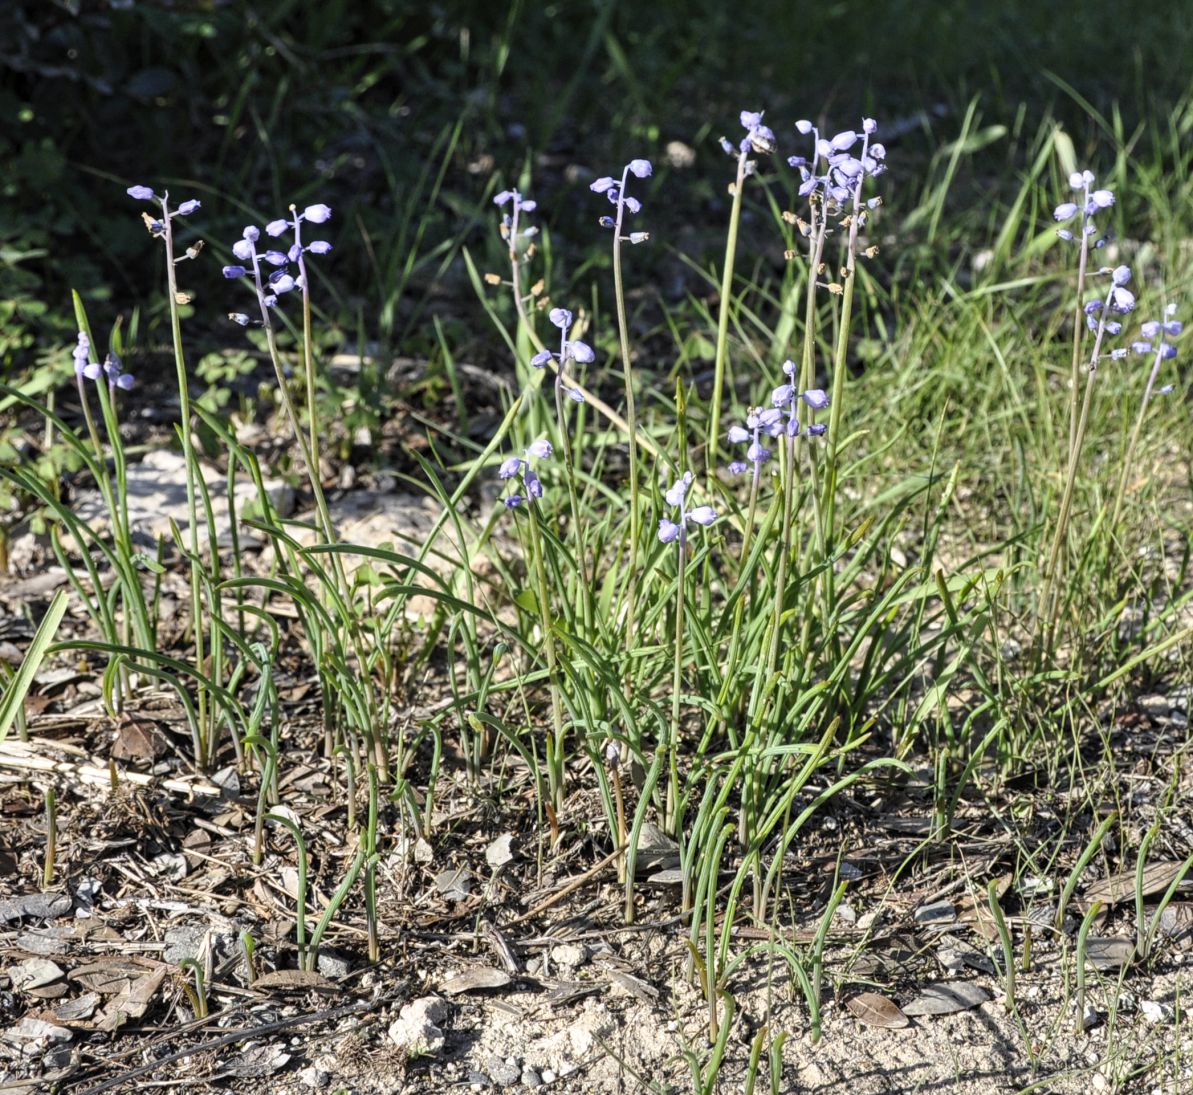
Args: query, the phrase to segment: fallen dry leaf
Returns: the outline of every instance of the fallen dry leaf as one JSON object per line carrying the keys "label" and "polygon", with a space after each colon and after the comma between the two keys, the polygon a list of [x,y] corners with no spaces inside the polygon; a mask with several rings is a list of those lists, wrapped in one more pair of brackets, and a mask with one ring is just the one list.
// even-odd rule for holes
{"label": "fallen dry leaf", "polygon": [[890,999],[880,994],[871,992],[863,992],[846,1000],[846,1007],[855,1017],[868,1026],[890,1029],[898,1029],[908,1026],[910,1021],[907,1015]]}
{"label": "fallen dry leaf", "polygon": [[253,984],[253,988],[264,991],[336,990],[335,983],[316,970],[282,969],[266,973],[256,978]]}
{"label": "fallen dry leaf", "polygon": [[[1106,905],[1112,905],[1135,897],[1136,873],[1134,869],[1114,874],[1092,883],[1085,891],[1077,905],[1083,910],[1088,910],[1096,901]],[[1176,877],[1184,865],[1183,861],[1172,860],[1149,864],[1143,869],[1142,890],[1144,898],[1164,892]]]}
{"label": "fallen dry leaf", "polygon": [[902,1008],[907,1016],[947,1015],[975,1007],[989,1000],[991,995],[983,988],[970,982],[955,981],[936,983],[925,987],[917,997]]}
{"label": "fallen dry leaf", "polygon": [[488,967],[474,967],[448,979],[440,985],[440,990],[449,995],[456,995],[469,992],[481,991],[504,987],[512,982],[510,975],[504,971]]}

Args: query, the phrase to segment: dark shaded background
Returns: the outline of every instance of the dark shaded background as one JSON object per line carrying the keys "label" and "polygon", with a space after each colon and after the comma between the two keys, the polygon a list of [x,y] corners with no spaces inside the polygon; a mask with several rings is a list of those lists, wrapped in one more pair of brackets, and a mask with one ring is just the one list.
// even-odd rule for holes
{"label": "dark shaded background", "polygon": [[[601,0],[524,3],[327,0],[320,2],[8,0],[0,8],[0,376],[26,368],[73,331],[68,290],[74,286],[111,317],[143,301],[148,331],[162,322],[159,264],[124,188],[135,181],[204,201],[194,222],[209,240],[208,261],[186,272],[197,302],[191,337],[233,338],[217,321],[235,304],[217,272],[242,224],[276,217],[291,201],[331,203],[336,250],[323,296],[329,325],[410,354],[434,336],[423,322],[428,311],[462,320],[476,305],[461,277],[460,247],[497,261],[490,194],[518,181],[538,198],[556,285],[581,273],[604,239],[592,229],[597,210],[585,184],[639,154],[660,161],[668,141],[679,141],[696,152],[679,202],[664,168],[652,179],[652,230],[673,240],[705,214],[718,241],[727,166],[715,138],[736,133],[739,110],[764,108],[790,153],[796,149],[791,123],[802,115],[849,127],[863,112],[900,127],[899,153],[905,169],[956,133],[968,104],[976,99],[983,122],[1034,125],[1050,113],[1067,125],[1082,152],[1104,141],[1086,111],[1119,112],[1124,129],[1169,113],[1189,89],[1193,4],[1168,0],[1128,8],[1121,3],[977,2],[802,3],[665,0],[648,5]],[[997,144],[987,155],[985,187],[1015,173]],[[705,236],[696,230],[686,242],[701,259]]]}

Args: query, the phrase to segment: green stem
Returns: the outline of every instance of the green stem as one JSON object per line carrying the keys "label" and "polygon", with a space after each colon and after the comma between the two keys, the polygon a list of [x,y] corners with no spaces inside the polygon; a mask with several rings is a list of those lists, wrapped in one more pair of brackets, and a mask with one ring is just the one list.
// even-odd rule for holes
{"label": "green stem", "polygon": [[1037,652],[1038,658],[1052,648],[1060,602],[1058,582],[1062,549],[1067,533],[1071,512],[1078,467],[1084,443],[1097,373],[1097,364],[1109,309],[1110,300],[1109,295],[1103,306],[1087,370],[1087,377],[1076,429],[1069,455],[1064,490],[1046,566],[1044,586],[1041,599],[1043,628],[1039,635],[1040,647]]}
{"label": "green stem", "polygon": [[728,328],[737,240],[739,230],[747,157],[747,150],[739,152],[723,267],[720,294],[713,391],[711,400],[710,423],[706,446],[706,461],[709,483],[715,482],[715,467],[720,437],[721,406],[728,349]]}
{"label": "green stem", "polygon": [[[191,413],[186,364],[183,351],[172,225],[167,198],[162,198],[161,204],[172,340],[180,405],[180,421],[186,477],[191,575],[190,585],[196,669],[201,677],[204,670],[204,642],[201,592],[202,586],[202,568],[199,550],[196,486],[197,465],[191,436]],[[200,730],[200,747],[203,755],[195,758],[200,768],[205,767],[213,758],[207,756],[208,744],[213,736],[213,727],[208,723],[206,690],[200,685],[197,689],[197,719]],[[210,546],[214,555],[216,549],[213,542]]]}
{"label": "green stem", "polygon": [[623,171],[618,193],[617,211],[613,236],[613,267],[616,308],[626,401],[626,418],[628,437],[630,492],[630,540],[629,569],[626,598],[627,607],[625,645],[626,651],[632,651],[634,644],[638,558],[641,529],[640,524],[638,456],[636,414],[621,259],[622,228],[624,215],[625,186],[629,170],[628,164]]}
{"label": "green stem", "polygon": [[560,815],[562,804],[563,778],[562,766],[564,734],[563,717],[557,667],[557,660],[550,608],[545,562],[535,502],[528,500],[532,563],[537,580],[537,597],[548,675],[552,717],[552,732],[548,737],[546,753],[550,796],[557,819]]}
{"label": "green stem", "polygon": [[672,709],[669,736],[665,746],[669,773],[664,814],[662,820],[664,829],[670,836],[678,836],[677,816],[679,789],[677,750],[680,733],[680,698],[682,679],[682,660],[684,617],[684,593],[687,549],[685,531],[681,524],[678,542],[675,637],[672,693]]}

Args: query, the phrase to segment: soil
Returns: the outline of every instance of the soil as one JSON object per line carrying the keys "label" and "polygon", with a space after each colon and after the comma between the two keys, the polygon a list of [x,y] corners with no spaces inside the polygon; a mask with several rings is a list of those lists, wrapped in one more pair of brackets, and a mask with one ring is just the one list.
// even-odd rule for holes
{"label": "soil", "polygon": [[[380,962],[369,962],[362,888],[353,887],[322,938],[316,970],[301,970],[297,934],[298,865],[293,838],[281,825],[265,826],[261,862],[253,862],[258,778],[222,757],[218,771],[195,771],[184,714],[174,694],[143,686],[117,716],[104,710],[95,662],[57,657],[42,667],[26,705],[27,741],[14,732],[0,747],[0,1091],[87,1094],[185,1085],[195,1091],[391,1093],[461,1091],[744,1092],[752,1049],[762,1053],[756,1091],[871,1093],[1193,1092],[1193,1030],[1184,1017],[1193,926],[1189,884],[1177,884],[1146,961],[1135,954],[1135,851],[1152,822],[1161,817],[1148,857],[1146,918],[1193,851],[1188,688],[1156,692],[1098,714],[1085,786],[1035,770],[1010,783],[979,771],[946,828],[932,815],[931,773],[876,774],[823,806],[783,865],[779,923],[756,923],[739,907],[715,1020],[726,1032],[719,1076],[713,1077],[709,1003],[700,987],[704,940],[693,952],[665,839],[636,886],[635,923],[626,925],[612,842],[584,772],[576,770],[556,829],[537,816],[531,776],[517,761],[474,778],[448,742],[424,838],[411,829],[405,805],[388,801],[381,813],[377,893]],[[310,856],[308,936],[354,857],[342,762],[325,757],[317,683],[295,640],[276,672],[283,693],[284,807],[301,826]],[[0,656],[15,665],[51,595],[68,581],[34,537],[13,543],[10,575],[0,579]],[[802,986],[770,942],[776,936],[812,970],[815,936],[840,878],[849,884],[825,936],[819,1036]],[[414,499],[407,517],[346,492],[347,504],[379,540],[416,539],[428,516]],[[1058,896],[1094,829],[1113,804],[1122,817],[1084,871],[1059,931],[1054,926]],[[447,694],[433,667],[417,692],[402,697],[396,726],[412,725]],[[1083,913],[1095,899],[1106,907],[1091,927],[1083,1016],[1077,1009],[1075,938]],[[167,576],[161,600],[165,637],[182,642],[187,599],[182,580]],[[1002,949],[986,896],[991,880],[1014,941],[1014,997],[1008,1002]],[[432,757],[420,746],[405,774],[422,802]],[[46,788],[56,790],[56,854],[47,878]],[[88,620],[71,613],[59,638],[88,636]],[[158,519],[174,497],[147,504],[146,519]],[[358,785],[356,817],[368,808]]]}

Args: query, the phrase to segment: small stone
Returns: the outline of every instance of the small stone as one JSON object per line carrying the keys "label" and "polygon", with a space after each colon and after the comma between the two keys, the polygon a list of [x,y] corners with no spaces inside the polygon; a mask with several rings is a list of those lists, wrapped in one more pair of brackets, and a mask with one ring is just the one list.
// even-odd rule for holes
{"label": "small stone", "polygon": [[321,949],[317,958],[317,965],[318,971],[328,978],[341,979],[350,972],[351,964],[349,960],[333,950]]}
{"label": "small stone", "polygon": [[532,1068],[527,1067],[522,1070],[521,1077],[521,1084],[528,1089],[532,1089],[540,1087],[543,1081],[539,1073]]}
{"label": "small stone", "polygon": [[1139,1009],[1146,1022],[1150,1025],[1155,1025],[1171,1021],[1174,1015],[1173,1008],[1155,1001],[1145,1000],[1140,1002]]}
{"label": "small stone", "polygon": [[556,1074],[552,1069],[546,1068],[548,1069],[543,1069],[541,1074],[543,1083],[548,1084],[552,1083],[556,1078]]}
{"label": "small stone", "polygon": [[861,915],[858,919],[857,924],[858,929],[862,931],[868,931],[875,927],[882,919],[883,913],[881,909],[876,909]]}
{"label": "small stone", "polygon": [[1087,1002],[1084,1007],[1082,1018],[1082,1025],[1084,1030],[1090,1030],[1098,1024],[1099,1020],[1098,1012],[1095,1006]]}
{"label": "small stone", "polygon": [[1096,1091],[1103,1091],[1107,1089],[1109,1085],[1106,1077],[1100,1072],[1095,1071],[1091,1077],[1091,1087]]}
{"label": "small stone", "polygon": [[485,1069],[491,1081],[499,1087],[509,1087],[518,1083],[522,1076],[522,1071],[515,1057],[503,1058],[497,1055],[492,1055],[486,1060]]}
{"label": "small stone", "polygon": [[331,1077],[329,1072],[312,1065],[299,1071],[298,1076],[299,1082],[305,1087],[317,1090],[323,1090],[329,1086]]}
{"label": "small stone", "polygon": [[413,1001],[402,1008],[397,1019],[389,1026],[388,1035],[393,1042],[412,1056],[432,1055],[441,1051],[445,1043],[445,1034],[437,1024],[443,1022],[449,1014],[447,1003],[438,997],[428,996]]}
{"label": "small stone", "polygon": [[26,1016],[17,1023],[0,1033],[0,1039],[16,1045],[29,1042],[36,1042],[46,1046],[69,1042],[73,1036],[70,1030],[45,1021]]}
{"label": "small stone", "polygon": [[176,965],[187,959],[196,959],[208,929],[203,925],[184,925],[169,929],[165,932],[163,958],[166,963]]}
{"label": "small stone", "polygon": [[941,948],[936,953],[937,959],[944,968],[952,972],[956,972],[962,970],[965,966],[965,958],[959,950],[947,948]]}
{"label": "small stone", "polygon": [[485,1073],[478,1070],[470,1070],[467,1078],[467,1082],[472,1090],[483,1090],[489,1086],[489,1078]]}
{"label": "small stone", "polygon": [[58,1045],[49,1049],[42,1058],[42,1066],[48,1069],[58,1069],[63,1068],[71,1064],[73,1056],[72,1048],[68,1045]]}
{"label": "small stone", "polygon": [[586,947],[581,944],[564,943],[552,947],[550,954],[551,961],[559,968],[564,970],[573,971],[587,962],[589,955]]}
{"label": "small stone", "polygon": [[834,918],[850,926],[856,924],[857,918],[857,913],[850,905],[843,903],[836,908],[834,914]]}

